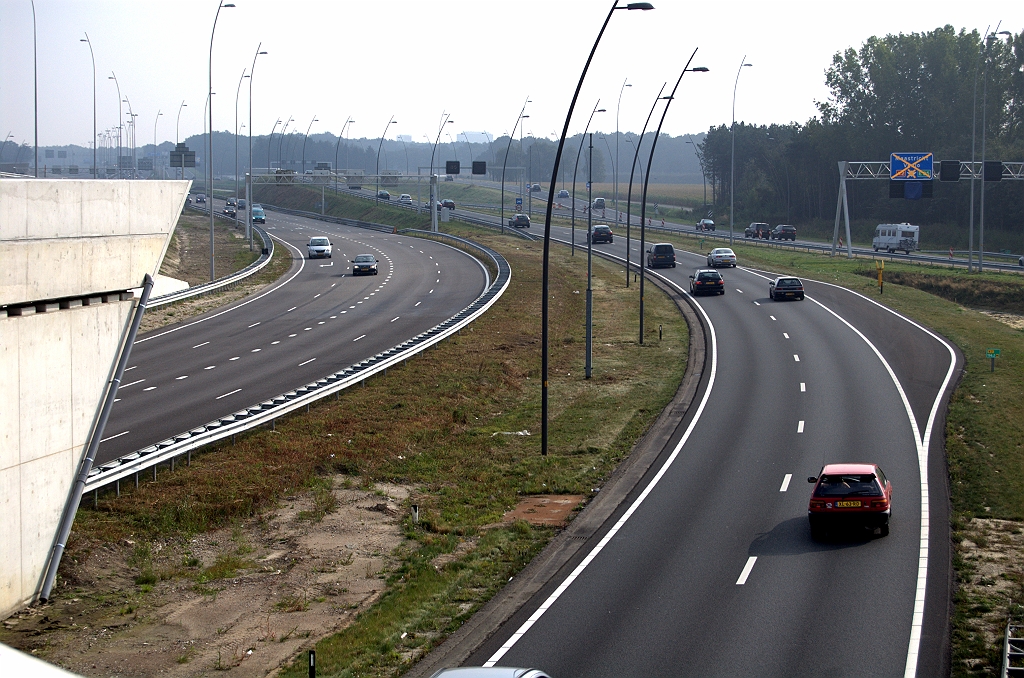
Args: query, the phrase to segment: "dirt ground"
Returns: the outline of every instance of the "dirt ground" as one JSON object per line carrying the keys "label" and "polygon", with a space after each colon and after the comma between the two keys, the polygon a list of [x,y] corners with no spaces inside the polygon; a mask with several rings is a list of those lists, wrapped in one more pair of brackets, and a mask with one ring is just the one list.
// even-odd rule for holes
{"label": "dirt ground", "polygon": [[187,543],[148,544],[156,583],[147,586],[134,583],[140,571],[140,543],[92,544],[85,562],[63,564],[61,573],[74,584],[60,588],[49,604],[25,610],[4,621],[0,641],[86,676],[204,676],[216,670],[235,676],[266,676],[319,638],[345,628],[357,613],[371,605],[385,588],[384,573],[393,563],[392,552],[403,542],[398,509],[410,491],[400,486],[377,486],[371,491],[347,488],[343,475],[333,481],[337,507],[316,523],[305,516],[314,510],[312,495],[288,497],[278,511],[260,521],[198,536]]}
{"label": "dirt ground", "polygon": [[995,319],[1019,330],[1024,330],[1024,316],[1005,312],[980,310],[980,312]]}

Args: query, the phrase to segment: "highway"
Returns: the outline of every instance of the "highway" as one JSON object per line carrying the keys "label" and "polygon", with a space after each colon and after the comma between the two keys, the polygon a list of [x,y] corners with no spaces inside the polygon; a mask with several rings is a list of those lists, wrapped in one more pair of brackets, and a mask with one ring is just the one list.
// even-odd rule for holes
{"label": "highway", "polygon": [[[293,256],[292,268],[282,279],[264,291],[230,305],[137,338],[96,459],[101,464],[291,390],[374,355],[428,329],[470,304],[487,286],[487,273],[480,263],[460,250],[430,240],[389,234],[270,212],[266,229],[277,242],[278,256]],[[312,235],[329,235],[334,246],[333,258],[307,260],[305,246]],[[362,253],[374,254],[379,261],[379,275],[352,277],[349,260]]]}
{"label": "highway", "polygon": [[[559,678],[632,675],[771,676],[834,675],[937,675],[947,667],[949,586],[948,497],[941,415],[963,359],[949,343],[860,295],[827,284],[808,282],[806,301],[774,302],[767,298],[768,273],[741,267],[724,271],[727,294],[695,299],[705,323],[708,358],[696,400],[648,473],[605,524],[549,582],[471,655],[464,665],[535,666]],[[851,533],[819,543],[811,540],[806,515],[810,488],[805,478],[817,475],[824,462],[862,461],[879,463],[895,487],[891,535],[883,538]],[[704,254],[677,251],[679,267],[654,272],[684,288],[693,269],[705,265]],[[617,235],[614,244],[594,247],[617,257],[625,256],[625,240]],[[585,223],[577,233],[577,256],[586,256]],[[552,228],[553,238],[568,241],[568,229]],[[640,247],[634,241],[631,259],[636,262]]]}

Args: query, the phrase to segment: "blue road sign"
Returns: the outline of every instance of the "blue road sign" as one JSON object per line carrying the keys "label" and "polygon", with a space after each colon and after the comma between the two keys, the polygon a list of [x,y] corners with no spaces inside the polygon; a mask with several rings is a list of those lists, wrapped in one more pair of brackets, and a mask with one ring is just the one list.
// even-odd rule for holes
{"label": "blue road sign", "polygon": [[517,207],[521,207],[523,203],[523,201],[521,197],[517,197],[516,200],[516,205]]}
{"label": "blue road sign", "polygon": [[890,164],[890,180],[909,181],[921,181],[934,179],[933,168],[933,153],[892,153]]}

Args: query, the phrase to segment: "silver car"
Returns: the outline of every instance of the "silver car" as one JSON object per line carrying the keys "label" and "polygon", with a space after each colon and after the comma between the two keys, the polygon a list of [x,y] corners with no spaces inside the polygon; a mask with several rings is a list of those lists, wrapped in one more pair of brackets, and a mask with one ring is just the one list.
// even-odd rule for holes
{"label": "silver car", "polygon": [[311,237],[307,247],[309,259],[320,258],[332,258],[332,244],[327,237]]}
{"label": "silver car", "polygon": [[715,248],[707,255],[707,266],[712,267],[727,266],[736,267],[737,261],[735,253],[729,248]]}

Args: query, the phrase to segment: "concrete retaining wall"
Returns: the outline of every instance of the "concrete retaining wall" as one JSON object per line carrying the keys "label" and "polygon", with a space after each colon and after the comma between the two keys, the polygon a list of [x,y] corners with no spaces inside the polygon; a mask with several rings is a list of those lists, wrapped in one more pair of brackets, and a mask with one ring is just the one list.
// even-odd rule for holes
{"label": "concrete retaining wall", "polygon": [[190,181],[0,180],[0,619],[35,599],[73,478],[82,457],[135,303],[128,291],[141,285],[145,274],[156,274],[185,201]]}

